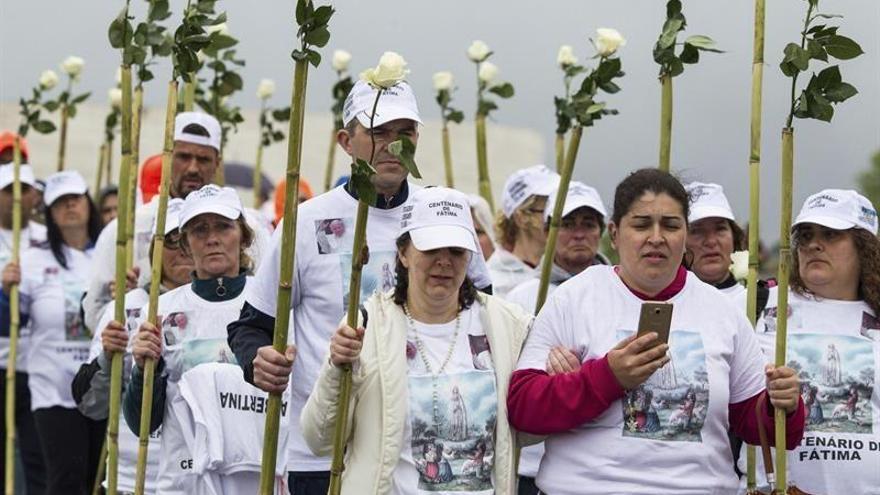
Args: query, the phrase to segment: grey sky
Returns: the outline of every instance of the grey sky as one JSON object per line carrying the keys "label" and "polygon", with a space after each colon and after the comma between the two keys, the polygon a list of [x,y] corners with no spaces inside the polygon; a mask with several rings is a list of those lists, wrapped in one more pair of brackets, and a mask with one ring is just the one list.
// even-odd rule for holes
{"label": "grey sky", "polygon": [[[419,1],[351,0],[336,3],[338,12],[331,22],[332,40],[323,52],[327,61],[334,47],[352,51],[354,72],[374,63],[385,49],[400,52],[408,61],[423,115],[431,120],[439,116],[430,82],[433,71],[452,70],[458,82],[455,105],[472,115],[474,104],[474,68],[464,55],[472,39],[483,39],[496,53],[491,60],[501,68],[500,78],[513,82],[517,93],[513,100],[502,101],[493,118],[505,124],[535,129],[545,137],[545,161],[552,163],[553,95],[561,92],[561,75],[554,62],[560,44],[571,44],[582,59],[593,54],[588,39],[598,27],[615,27],[629,40],[621,55],[626,76],[621,84],[623,91],[606,99],[621,115],[602,121],[585,133],[574,176],[596,186],[610,206],[614,186],[628,171],[657,163],[659,92],[651,49],[664,19],[664,0],[597,1],[593,0],[438,2]],[[747,210],[747,166],[753,6],[750,0],[701,0],[684,3],[689,26],[686,33],[711,35],[727,53],[709,54],[675,80],[675,109],[673,139],[673,166],[686,178],[718,182],[724,186],[739,218],[744,221]],[[796,121],[795,213],[806,195],[824,187],[854,187],[856,173],[867,166],[870,155],[880,147],[880,2],[869,0],[821,0],[821,11],[843,14],[841,33],[856,39],[868,54],[841,65],[844,80],[854,84],[861,93],[838,108],[832,125],[814,121]],[[104,99],[119,59],[106,42],[106,27],[123,2],[66,2],[42,0],[3,0],[0,6],[0,100],[10,101],[25,93],[45,68],[54,68],[69,54],[82,55],[87,64],[82,86]],[[240,53],[246,61],[245,90],[238,100],[244,107],[257,104],[253,92],[260,77],[278,81],[275,104],[285,104],[290,85],[292,62],[289,56],[294,40],[293,1],[220,1],[217,8],[228,11],[232,33],[241,39]],[[778,188],[779,134],[788,110],[789,82],[777,69],[784,44],[797,39],[806,5],[806,0],[768,1],[762,182],[763,235],[774,239],[778,230]],[[325,112],[334,75],[326,62],[310,75],[308,104],[310,112]],[[161,105],[166,67],[158,67],[159,80],[148,87],[147,104]],[[146,2],[132,1],[140,14]],[[184,2],[174,0],[173,10],[180,11]]]}

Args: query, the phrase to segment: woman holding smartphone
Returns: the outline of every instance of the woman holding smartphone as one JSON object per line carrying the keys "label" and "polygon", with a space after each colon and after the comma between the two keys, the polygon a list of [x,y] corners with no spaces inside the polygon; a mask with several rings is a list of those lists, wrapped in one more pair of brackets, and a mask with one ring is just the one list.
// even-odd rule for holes
{"label": "woman holding smartphone", "polygon": [[[631,174],[617,187],[609,233],[621,260],[617,267],[595,267],[574,277],[552,294],[535,322],[511,381],[507,403],[511,425],[523,432],[549,436],[536,483],[541,492],[556,494],[593,494],[622,493],[680,494],[734,493],[737,487],[726,430],[731,429],[751,443],[758,443],[759,428],[772,429],[774,406],[788,413],[787,449],[796,447],[803,433],[804,415],[796,373],[790,368],[765,366],[759,343],[743,313],[724,295],[681,267],[688,229],[689,195],[675,177],[655,169],[644,169]],[[636,337],[642,303],[666,301],[674,306],[668,342],[658,342],[657,331]],[[561,346],[577,354],[581,365],[571,372],[549,375],[545,370],[548,352]]]}

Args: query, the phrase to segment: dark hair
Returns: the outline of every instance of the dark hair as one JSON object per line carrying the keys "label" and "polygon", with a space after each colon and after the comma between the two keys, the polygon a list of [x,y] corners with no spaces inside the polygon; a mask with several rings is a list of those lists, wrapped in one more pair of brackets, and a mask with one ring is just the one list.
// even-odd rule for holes
{"label": "dark hair", "polygon": [[[876,314],[880,314],[880,239],[864,229],[854,228],[845,231],[853,238],[860,264],[860,272],[858,290],[858,297],[866,303]],[[812,294],[801,277],[799,271],[799,258],[797,246],[794,245],[792,251],[792,268],[790,272],[789,281],[792,290],[800,294]]]}
{"label": "dark hair", "polygon": [[[398,254],[395,265],[395,273],[396,279],[393,296],[394,303],[402,307],[406,303],[408,290],[408,269],[402,265]],[[476,288],[470,278],[466,276],[459,290],[458,302],[460,311],[469,308],[473,303],[476,297]],[[396,244],[399,253],[404,250],[411,244],[411,238],[409,233],[405,233],[398,237]]]}
{"label": "dark hair", "polygon": [[[55,259],[64,269],[68,269],[66,258],[63,251],[64,241],[60,230],[51,213],[51,204],[46,207],[49,210],[45,216],[47,232],[47,241]],[[94,202],[89,194],[86,193],[82,195],[88,200],[89,216],[87,227],[88,231],[89,239],[92,244],[96,242],[102,228],[100,217]]]}
{"label": "dark hair", "polygon": [[206,128],[198,124],[192,123],[187,125],[182,129],[182,133],[201,136],[204,137],[210,137],[210,134]]}
{"label": "dark hair", "polygon": [[103,206],[104,202],[108,196],[115,195],[113,196],[118,196],[119,191],[117,185],[111,184],[101,189],[98,194],[98,204]]}
{"label": "dark hair", "polygon": [[734,251],[738,251],[747,249],[747,235],[742,227],[733,220],[728,220],[732,234],[733,238],[733,247]]}
{"label": "dark hair", "polygon": [[617,185],[615,192],[612,220],[618,226],[621,220],[629,211],[633,203],[639,199],[646,192],[657,194],[666,193],[681,205],[684,218],[686,223],[689,213],[689,195],[679,180],[669,173],[655,168],[645,168],[633,172]]}

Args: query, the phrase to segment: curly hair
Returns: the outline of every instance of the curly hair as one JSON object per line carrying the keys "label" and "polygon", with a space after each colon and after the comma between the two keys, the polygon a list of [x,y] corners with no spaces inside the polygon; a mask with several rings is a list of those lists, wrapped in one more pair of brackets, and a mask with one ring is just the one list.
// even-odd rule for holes
{"label": "curly hair", "polygon": [[[860,270],[858,290],[858,297],[866,303],[876,314],[880,314],[880,239],[864,229],[854,228],[846,231],[852,237],[860,263]],[[792,290],[802,295],[813,294],[802,278],[799,271],[799,258],[798,251],[795,247],[792,251],[792,269],[790,274],[789,281]]]}
{"label": "curly hair", "polygon": [[[253,261],[247,253],[247,249],[249,249],[255,240],[255,234],[246,221],[242,214],[236,221],[240,228],[241,232],[241,240],[239,248],[239,269],[249,275],[253,275],[255,265]],[[185,228],[180,230],[180,246],[188,255],[192,254],[189,248],[187,232]]]}
{"label": "curly hair", "polygon": [[[394,303],[402,307],[407,302],[408,284],[408,269],[401,263],[399,255],[396,260],[395,269],[395,274],[396,278],[393,296]],[[459,310],[463,310],[469,308],[475,300],[477,290],[470,278],[466,276],[462,285],[459,289]],[[408,232],[397,238],[396,245],[399,253],[403,251],[411,244],[411,238]]]}

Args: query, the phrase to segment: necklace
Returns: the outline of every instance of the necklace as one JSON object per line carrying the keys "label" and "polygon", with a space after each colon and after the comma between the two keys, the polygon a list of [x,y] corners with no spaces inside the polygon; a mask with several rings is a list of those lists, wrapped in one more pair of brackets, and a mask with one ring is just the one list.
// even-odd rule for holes
{"label": "necklace", "polygon": [[460,329],[461,315],[460,310],[456,315],[456,323],[451,345],[448,350],[445,358],[436,373],[433,370],[429,360],[422,341],[420,338],[413,319],[405,303],[402,308],[408,320],[409,329],[413,332],[415,341],[416,347],[426,369],[431,376],[432,380],[432,410],[435,430],[439,430],[439,410],[438,403],[439,399],[438,388],[438,376],[444,373],[445,368],[451,360],[457,341],[458,334]]}

